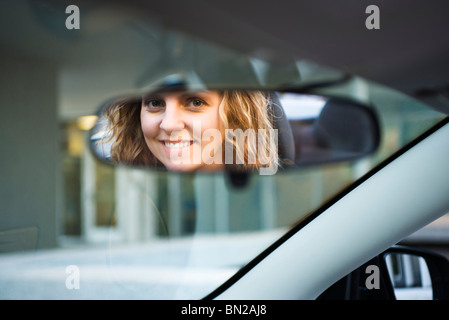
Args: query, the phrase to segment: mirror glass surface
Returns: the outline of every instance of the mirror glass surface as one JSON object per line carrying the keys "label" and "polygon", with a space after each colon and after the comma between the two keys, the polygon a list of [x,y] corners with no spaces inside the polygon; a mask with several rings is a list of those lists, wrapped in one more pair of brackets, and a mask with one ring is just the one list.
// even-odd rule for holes
{"label": "mirror glass surface", "polygon": [[427,264],[424,258],[420,256],[394,252],[396,253],[389,253],[385,256],[388,271],[394,291],[397,300],[432,300],[433,296],[432,285],[430,274]]}
{"label": "mirror glass surface", "polygon": [[106,103],[100,110],[97,122],[90,134],[91,148],[100,160],[118,164],[152,167],[172,171],[218,171],[226,169],[241,171],[256,171],[263,175],[273,175],[280,169],[358,159],[375,151],[379,143],[379,127],[376,115],[372,109],[354,101],[288,92],[275,92],[235,90],[210,90],[196,91],[160,90],[134,97],[121,97]]}

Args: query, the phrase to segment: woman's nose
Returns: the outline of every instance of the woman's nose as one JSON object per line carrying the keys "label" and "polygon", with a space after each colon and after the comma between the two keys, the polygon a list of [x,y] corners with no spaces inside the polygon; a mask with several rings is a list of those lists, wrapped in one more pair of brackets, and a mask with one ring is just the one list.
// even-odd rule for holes
{"label": "woman's nose", "polygon": [[173,132],[171,131],[181,130],[185,128],[185,124],[182,118],[182,116],[180,110],[175,106],[166,106],[166,110],[163,116],[160,126],[161,129],[167,132]]}

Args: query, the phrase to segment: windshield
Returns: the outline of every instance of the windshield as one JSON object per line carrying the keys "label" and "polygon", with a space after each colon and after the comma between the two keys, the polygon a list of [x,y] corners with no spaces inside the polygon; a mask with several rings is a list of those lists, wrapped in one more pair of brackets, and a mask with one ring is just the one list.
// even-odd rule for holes
{"label": "windshield", "polygon": [[[307,61],[271,62],[259,52],[244,55],[164,27],[141,12],[125,7],[114,8],[85,3],[78,8],[85,18],[78,29],[69,29],[65,21],[74,11],[65,12],[66,6],[54,1],[16,1],[0,3],[1,42],[1,135],[4,157],[2,164],[2,205],[0,239],[0,299],[199,299],[206,296],[291,228],[344,188],[441,119],[441,114],[406,96],[360,78],[355,78],[342,84],[343,73]],[[95,123],[98,109],[104,101],[121,93],[154,85],[158,80],[172,74],[181,74],[193,85],[205,84],[238,88],[294,86],[336,82],[334,86],[314,93],[332,93],[370,103],[378,115],[381,126],[381,145],[376,153],[356,161],[301,167],[274,175],[251,175],[247,184],[239,188],[231,184],[224,173],[178,173],[108,165],[95,159],[88,147],[88,131]],[[316,111],[323,107],[316,96],[308,102]],[[294,117],[303,118],[311,115],[290,110]]]}

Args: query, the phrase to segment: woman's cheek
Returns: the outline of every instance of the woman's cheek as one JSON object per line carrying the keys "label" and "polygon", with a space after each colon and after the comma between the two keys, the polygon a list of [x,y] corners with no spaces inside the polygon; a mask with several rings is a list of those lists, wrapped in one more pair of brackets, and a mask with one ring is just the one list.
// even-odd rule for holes
{"label": "woman's cheek", "polygon": [[141,126],[144,136],[149,138],[151,137],[155,137],[157,133],[157,127],[158,129],[157,122],[153,117],[149,117],[148,115],[145,115],[141,116]]}

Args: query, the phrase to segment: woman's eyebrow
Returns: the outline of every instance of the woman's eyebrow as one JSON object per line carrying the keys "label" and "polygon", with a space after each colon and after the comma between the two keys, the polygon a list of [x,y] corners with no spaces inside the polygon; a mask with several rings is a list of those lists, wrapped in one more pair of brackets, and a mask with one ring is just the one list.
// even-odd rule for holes
{"label": "woman's eyebrow", "polygon": [[179,98],[184,99],[197,96],[201,97],[205,95],[207,96],[210,92],[211,91],[190,91],[192,92],[188,92],[182,93],[179,97]]}
{"label": "woman's eyebrow", "polygon": [[160,100],[164,98],[160,95],[156,93],[155,93],[153,94],[142,95],[142,100],[154,99],[158,99]]}
{"label": "woman's eyebrow", "polygon": [[149,93],[145,95],[142,95],[142,100],[147,100],[151,99],[160,100],[165,100],[168,96],[175,95],[175,99],[180,100],[185,100],[193,97],[197,97],[203,99],[208,99],[209,97],[210,91],[190,91],[175,93],[176,94],[171,93],[167,94],[155,92],[156,93]]}

